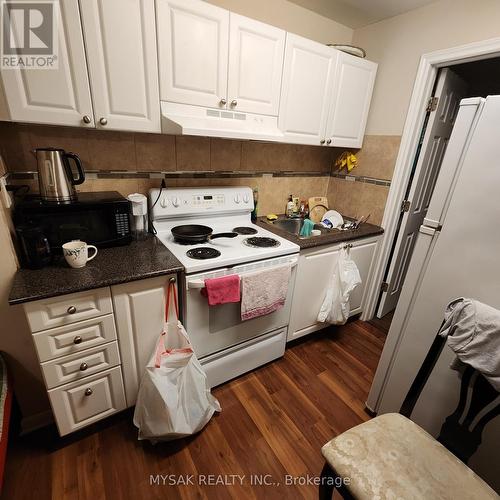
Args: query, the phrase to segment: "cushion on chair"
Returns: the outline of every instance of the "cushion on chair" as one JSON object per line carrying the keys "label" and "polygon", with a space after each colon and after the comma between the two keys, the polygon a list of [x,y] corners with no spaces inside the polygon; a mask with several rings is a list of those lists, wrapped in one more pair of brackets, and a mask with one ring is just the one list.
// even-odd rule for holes
{"label": "cushion on chair", "polygon": [[482,499],[499,499],[498,495],[477,475],[430,435],[412,421],[397,413],[392,413],[379,416],[347,431],[325,444],[322,449],[322,453],[329,465],[343,478],[350,478],[350,484],[346,487],[356,499],[423,499],[427,500],[468,498],[477,500]]}

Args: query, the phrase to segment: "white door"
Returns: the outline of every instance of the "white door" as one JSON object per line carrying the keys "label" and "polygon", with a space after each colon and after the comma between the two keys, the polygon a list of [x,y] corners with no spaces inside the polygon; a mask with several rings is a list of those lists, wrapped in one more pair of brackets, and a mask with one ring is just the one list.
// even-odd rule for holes
{"label": "white door", "polygon": [[154,0],[85,0],[80,2],[94,106],[96,124],[98,128],[152,132],[160,132],[160,108],[159,99]]}
{"label": "white door", "polygon": [[387,290],[382,292],[380,305],[377,313],[377,317],[382,317],[396,307],[416,241],[419,229],[422,224],[426,214],[443,158],[455,121],[458,112],[460,101],[466,94],[467,87],[464,81],[448,69],[444,69],[440,73],[436,87],[435,94],[437,101],[437,108],[429,113],[427,124],[414,170],[413,177],[403,214],[387,276],[384,282],[388,283]]}
{"label": "white door", "polygon": [[336,147],[360,148],[362,144],[377,70],[377,64],[368,60],[359,58],[343,52],[339,52],[336,72],[333,87],[334,87],[326,132],[327,142],[331,141],[330,145]]}
{"label": "white door", "polygon": [[199,0],[157,0],[157,19],[160,89],[161,100],[210,107],[226,108],[229,28],[229,11]]}
{"label": "white door", "polygon": [[325,131],[335,69],[339,52],[329,47],[295,35],[287,33],[282,87],[278,122],[280,129],[285,133],[285,142],[318,145],[325,143]]}
{"label": "white door", "polygon": [[29,70],[13,69],[8,70],[2,69],[1,74],[8,103],[11,120],[16,121],[60,125],[94,127],[94,119],[80,19],[78,0],[67,0],[58,3],[60,14],[57,33],[58,47],[58,69],[50,70],[33,69]]}
{"label": "white door", "polygon": [[162,276],[157,278],[153,278],[117,285],[111,287],[123,373],[127,406],[131,406],[135,404],[140,381],[158,339],[163,330],[165,314],[165,304],[167,288],[171,276]]}
{"label": "white door", "polygon": [[362,242],[362,244],[354,243],[353,247],[350,251],[350,255],[358,268],[362,282],[361,284],[357,286],[351,294],[349,299],[350,307],[350,315],[358,314],[362,312],[363,301],[366,288],[366,284],[370,271],[377,243],[377,239],[366,242]]}
{"label": "white door", "polygon": [[340,253],[340,245],[336,245],[312,249],[301,252],[298,265],[288,335],[289,341],[323,328],[328,325],[317,322],[317,317],[324,299],[324,294],[328,286]]}
{"label": "white door", "polygon": [[282,30],[266,24],[232,13],[230,13],[230,20],[228,87],[228,103],[230,109],[247,112],[278,116],[278,112],[286,33]]}

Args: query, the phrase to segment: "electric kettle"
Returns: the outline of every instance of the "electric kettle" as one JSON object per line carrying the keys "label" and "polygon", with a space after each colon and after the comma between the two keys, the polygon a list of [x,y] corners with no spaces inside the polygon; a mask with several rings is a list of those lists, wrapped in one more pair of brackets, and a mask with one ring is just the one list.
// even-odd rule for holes
{"label": "electric kettle", "polygon": [[[85,181],[85,175],[80,158],[76,154],[55,148],[37,148],[33,152],[37,158],[39,190],[42,200],[52,202],[68,202],[76,200],[77,196],[74,186],[81,184]],[[73,160],[78,172],[78,177],[75,179],[69,160]]]}

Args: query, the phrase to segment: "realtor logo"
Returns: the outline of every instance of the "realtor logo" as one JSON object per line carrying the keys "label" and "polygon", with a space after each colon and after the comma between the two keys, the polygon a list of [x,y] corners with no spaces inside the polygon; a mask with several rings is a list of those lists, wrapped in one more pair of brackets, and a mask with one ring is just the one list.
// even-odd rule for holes
{"label": "realtor logo", "polygon": [[57,46],[58,48],[56,33],[58,3],[53,1],[37,2],[27,2],[16,0],[3,1],[1,3],[2,46],[1,63],[2,69],[12,69],[16,68],[27,69],[57,69]]}

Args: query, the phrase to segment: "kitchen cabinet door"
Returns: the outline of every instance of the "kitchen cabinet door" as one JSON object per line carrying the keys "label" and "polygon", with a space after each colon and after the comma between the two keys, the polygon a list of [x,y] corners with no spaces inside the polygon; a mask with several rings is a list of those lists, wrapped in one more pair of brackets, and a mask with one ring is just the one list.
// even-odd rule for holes
{"label": "kitchen cabinet door", "polygon": [[[165,314],[165,306],[166,294],[169,281],[173,276],[163,276],[117,285],[111,287],[122,367],[126,398],[128,407],[133,406],[136,400],[140,382],[146,366],[154,350],[159,337],[163,330]],[[173,314],[173,307],[170,313]]]}
{"label": "kitchen cabinet door", "polygon": [[351,248],[350,253],[351,257],[357,265],[362,282],[351,294],[350,299],[350,314],[351,316],[362,312],[362,305],[367,282],[375,253],[377,243],[377,239],[371,239],[367,241],[354,242],[353,248]]}
{"label": "kitchen cabinet door", "polygon": [[180,103],[219,108],[226,108],[229,28],[229,11],[199,0],[157,0],[157,19],[160,89],[161,100]]}
{"label": "kitchen cabinet door", "polygon": [[227,99],[228,107],[233,110],[277,116],[279,105],[281,81],[283,69],[284,50],[286,32],[275,27],[232,13],[230,13],[230,20],[228,86]]}
{"label": "kitchen cabinet door", "polygon": [[360,148],[362,145],[377,69],[376,63],[338,51],[338,61],[335,74],[331,103],[326,133],[327,140],[331,141],[330,145],[336,147],[343,147]]}
{"label": "kitchen cabinet door", "polygon": [[160,113],[154,0],[85,0],[80,2],[94,107],[96,128],[152,132],[160,132]]}
{"label": "kitchen cabinet door", "polygon": [[57,26],[58,60],[58,68],[50,70],[36,69],[2,69],[1,74],[5,93],[9,109],[10,119],[14,121],[72,126],[94,127],[94,118],[79,11],[78,0],[67,0],[58,3],[60,14]]}
{"label": "kitchen cabinet door", "polygon": [[288,341],[295,339],[320,329],[327,325],[316,321],[328,285],[340,253],[340,245],[330,245],[301,251],[298,264],[288,334]]}
{"label": "kitchen cabinet door", "polygon": [[[328,323],[318,323],[316,320],[342,248],[346,243],[331,245],[303,250],[301,251],[298,265],[288,333],[288,341],[292,340],[321,329],[327,327]],[[353,245],[349,253],[359,269],[362,282],[350,295],[350,316],[362,312],[364,293],[372,264],[378,239],[376,236],[362,240],[348,242]]]}
{"label": "kitchen cabinet door", "polygon": [[319,145],[325,143],[326,124],[332,91],[332,85],[335,72],[335,68],[339,52],[331,48],[313,41],[288,33],[286,42],[283,77],[278,124],[285,135],[285,142]]}

